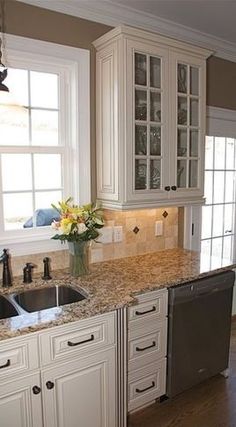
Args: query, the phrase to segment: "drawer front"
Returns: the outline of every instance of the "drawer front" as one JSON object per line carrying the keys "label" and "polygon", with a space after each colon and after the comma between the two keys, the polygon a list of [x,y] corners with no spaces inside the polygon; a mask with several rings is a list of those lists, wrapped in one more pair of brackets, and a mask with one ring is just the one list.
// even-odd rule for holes
{"label": "drawer front", "polygon": [[153,321],[151,320],[157,319],[155,320],[164,319],[167,315],[167,296],[168,294],[166,290],[164,290],[159,292],[155,298],[152,298],[152,294],[150,291],[150,300],[144,301],[139,303],[138,305],[129,307],[128,312],[129,328],[138,327],[144,320],[148,320]]}
{"label": "drawer front", "polygon": [[40,335],[40,339],[41,361],[44,366],[56,361],[68,360],[68,357],[90,353],[100,348],[104,348],[104,346],[113,345],[115,342],[115,312],[109,314],[98,316],[92,318],[75,322],[66,326],[55,328],[41,334]]}
{"label": "drawer front", "polygon": [[151,364],[144,368],[136,371],[132,374],[128,376],[128,410],[132,411],[150,403],[165,393],[166,389],[166,361],[167,360],[163,359],[157,363]]}
{"label": "drawer front", "polygon": [[24,374],[30,370],[35,369],[39,367],[38,346],[37,337],[29,337],[31,338],[26,337],[16,338],[11,339],[0,342],[0,379],[11,376],[13,376],[15,373],[17,376],[22,373]]}
{"label": "drawer front", "polygon": [[128,345],[128,369],[129,371],[138,369],[148,364],[153,362],[166,356],[167,346],[167,342],[166,338],[167,332],[167,319],[162,322],[158,322],[155,326],[155,331],[148,334],[144,333],[141,329],[139,337],[131,338],[133,334],[130,334]]}

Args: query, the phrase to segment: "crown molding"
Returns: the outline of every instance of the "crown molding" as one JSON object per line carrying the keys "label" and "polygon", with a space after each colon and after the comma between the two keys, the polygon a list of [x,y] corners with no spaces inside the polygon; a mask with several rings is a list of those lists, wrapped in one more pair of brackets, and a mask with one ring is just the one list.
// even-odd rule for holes
{"label": "crown molding", "polygon": [[145,12],[141,12],[124,5],[118,5],[108,0],[89,0],[91,1],[81,0],[78,1],[72,0],[17,0],[25,3],[82,18],[111,26],[116,26],[124,24],[146,30],[163,35],[182,41],[212,50],[216,56],[236,63],[236,44],[209,34],[202,32],[166,19],[161,18]]}

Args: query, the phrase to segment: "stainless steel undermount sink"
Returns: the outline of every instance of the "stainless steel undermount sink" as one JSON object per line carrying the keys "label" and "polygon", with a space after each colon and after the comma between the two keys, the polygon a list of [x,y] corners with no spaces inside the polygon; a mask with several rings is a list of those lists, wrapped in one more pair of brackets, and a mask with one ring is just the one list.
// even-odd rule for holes
{"label": "stainless steel undermount sink", "polygon": [[16,316],[19,314],[16,309],[11,303],[12,302],[8,301],[4,296],[0,295],[0,319],[4,319]]}
{"label": "stainless steel undermount sink", "polygon": [[64,285],[60,286],[57,285],[45,288],[29,290],[20,292],[12,296],[14,302],[27,312],[33,312],[51,308],[73,303],[81,301],[87,297],[80,292],[80,291],[68,286]]}

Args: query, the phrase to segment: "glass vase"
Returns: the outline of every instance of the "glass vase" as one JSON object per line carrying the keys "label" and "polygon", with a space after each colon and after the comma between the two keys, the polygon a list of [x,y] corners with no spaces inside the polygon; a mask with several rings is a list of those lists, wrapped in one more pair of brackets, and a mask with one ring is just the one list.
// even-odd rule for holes
{"label": "glass vase", "polygon": [[77,277],[85,275],[89,273],[89,246],[90,242],[86,241],[79,241],[75,242],[68,242],[69,254],[69,267],[70,273],[73,277]]}

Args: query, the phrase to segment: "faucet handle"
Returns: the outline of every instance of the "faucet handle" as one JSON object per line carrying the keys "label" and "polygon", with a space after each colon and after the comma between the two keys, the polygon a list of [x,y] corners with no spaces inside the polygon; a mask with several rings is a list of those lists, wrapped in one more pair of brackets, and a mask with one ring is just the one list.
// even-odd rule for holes
{"label": "faucet handle", "polygon": [[43,260],[44,266],[44,273],[42,277],[43,280],[51,280],[52,278],[50,274],[50,266],[49,268],[50,259],[49,257],[45,257]]}
{"label": "faucet handle", "polygon": [[34,264],[30,263],[26,263],[25,267],[23,269],[23,283],[31,283],[32,281],[32,270],[35,266]]}

